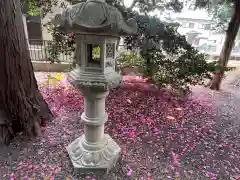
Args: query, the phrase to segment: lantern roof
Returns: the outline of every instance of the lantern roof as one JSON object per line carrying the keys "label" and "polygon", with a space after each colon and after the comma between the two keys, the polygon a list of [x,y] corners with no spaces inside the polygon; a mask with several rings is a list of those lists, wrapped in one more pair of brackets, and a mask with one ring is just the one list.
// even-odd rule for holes
{"label": "lantern roof", "polygon": [[78,33],[81,34],[92,34],[99,35],[97,34],[106,35],[125,36],[137,34],[138,28],[137,21],[132,18],[128,19],[124,19],[121,13],[117,8],[110,5],[105,2],[105,0],[88,0],[85,2],[80,2],[76,4],[69,7],[60,14],[55,16],[55,23],[61,31]]}

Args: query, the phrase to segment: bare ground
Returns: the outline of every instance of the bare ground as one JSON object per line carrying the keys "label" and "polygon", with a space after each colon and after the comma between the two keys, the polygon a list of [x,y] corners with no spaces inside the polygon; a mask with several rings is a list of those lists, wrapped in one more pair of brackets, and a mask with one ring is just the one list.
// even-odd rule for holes
{"label": "bare ground", "polygon": [[[99,177],[94,177],[94,175],[74,175],[65,147],[72,141],[83,133],[83,125],[79,120],[78,113],[83,111],[83,100],[80,94],[77,90],[59,87],[53,89],[45,88],[40,89],[53,110],[58,116],[54,121],[43,128],[44,132],[43,136],[33,140],[29,140],[22,134],[15,138],[9,146],[1,146],[0,153],[0,176],[2,180],[14,179],[19,180],[25,179],[46,180],[72,180],[76,179],[119,180],[165,180],[169,179],[198,180],[236,180],[240,179],[240,140],[239,136],[240,128],[240,95],[239,91],[240,81],[240,74],[238,70],[230,73],[224,81],[221,92],[214,92],[202,87],[194,87],[192,98],[185,102],[178,102],[172,98],[170,94],[166,92],[158,90],[144,83],[134,83],[126,82],[118,89],[111,92],[107,102],[107,110],[109,114],[109,120],[106,125],[105,132],[110,134],[122,148],[122,155],[117,165],[108,175]],[[41,82],[47,75],[43,73],[36,73],[37,79]]]}

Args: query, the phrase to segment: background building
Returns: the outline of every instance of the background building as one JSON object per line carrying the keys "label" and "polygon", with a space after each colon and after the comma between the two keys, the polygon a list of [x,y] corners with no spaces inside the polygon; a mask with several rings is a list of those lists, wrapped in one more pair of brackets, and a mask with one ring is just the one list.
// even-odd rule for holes
{"label": "background building", "polygon": [[[191,1],[186,3],[181,13],[177,13],[172,15],[171,18],[173,21],[180,23],[180,27],[178,28],[178,32],[181,34],[186,36],[186,40],[191,44],[197,48],[202,52],[206,53],[212,56],[219,56],[225,39],[225,34],[224,32],[220,33],[216,32],[212,23],[212,18],[206,10],[200,9],[194,9],[194,2],[193,0]],[[239,43],[240,45],[238,38],[237,39],[231,55],[235,57],[240,57],[240,48]]]}

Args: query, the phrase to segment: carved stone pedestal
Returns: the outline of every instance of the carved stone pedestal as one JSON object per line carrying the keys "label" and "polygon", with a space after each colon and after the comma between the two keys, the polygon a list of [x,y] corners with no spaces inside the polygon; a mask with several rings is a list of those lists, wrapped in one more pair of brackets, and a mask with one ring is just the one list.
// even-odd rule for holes
{"label": "carved stone pedestal", "polygon": [[85,135],[83,135],[79,138],[72,142],[67,148],[68,153],[72,162],[74,169],[75,173],[87,173],[92,172],[95,174],[103,174],[108,173],[111,168],[115,165],[119,157],[121,150],[117,143],[108,135],[104,133],[103,139],[101,143],[92,144],[88,144],[85,139]]}
{"label": "carved stone pedestal", "polygon": [[[84,124],[84,134],[80,137],[71,143],[67,148],[68,153],[72,162],[75,172],[80,173],[86,173],[103,174],[108,173],[109,170],[115,165],[117,160],[118,160],[121,149],[110,136],[104,133],[104,124],[108,118],[107,114],[105,110],[105,100],[109,92],[102,89],[97,89],[90,87],[85,88],[81,88],[84,98],[84,112],[81,116],[81,119]],[[69,77],[75,73],[71,72]]]}
{"label": "carved stone pedestal", "polygon": [[118,159],[121,149],[109,135],[104,134],[104,124],[108,118],[105,108],[105,100],[109,90],[117,87],[121,81],[121,76],[117,73],[115,68],[117,52],[117,47],[121,36],[137,35],[138,31],[137,21],[131,18],[127,19],[123,18],[122,14],[117,8],[110,5],[104,0],[88,0],[86,1],[82,1],[64,10],[61,15],[56,15],[54,22],[56,26],[56,28],[62,31],[75,34],[76,48],[74,57],[77,65],[75,69],[69,73],[68,80],[75,88],[80,89],[84,97],[84,113],[80,116],[84,124],[84,135],[77,139],[68,146],[67,149],[75,170],[79,172],[91,172],[95,173],[99,171],[108,172]]}

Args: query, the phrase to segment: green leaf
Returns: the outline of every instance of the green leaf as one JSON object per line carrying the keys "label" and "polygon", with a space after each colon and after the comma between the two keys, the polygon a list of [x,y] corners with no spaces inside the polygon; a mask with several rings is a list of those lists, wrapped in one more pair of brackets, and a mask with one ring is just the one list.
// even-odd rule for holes
{"label": "green leaf", "polygon": [[65,173],[63,172],[59,172],[58,175],[59,176],[61,177],[65,176]]}
{"label": "green leaf", "polygon": [[12,173],[15,169],[15,167],[11,166],[10,165],[10,170]]}
{"label": "green leaf", "polygon": [[28,8],[29,6],[28,14],[32,16],[36,16],[40,15],[40,10],[38,6],[37,5],[36,1],[34,0],[28,0]]}
{"label": "green leaf", "polygon": [[225,67],[218,65],[214,68],[217,70],[221,70],[219,71],[223,72],[225,71]]}

